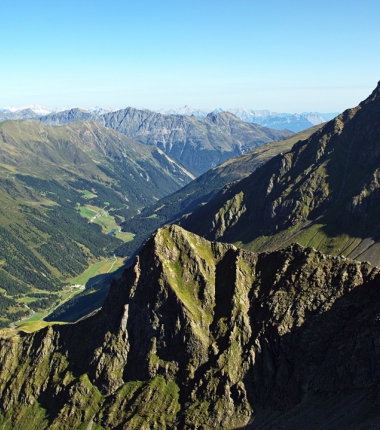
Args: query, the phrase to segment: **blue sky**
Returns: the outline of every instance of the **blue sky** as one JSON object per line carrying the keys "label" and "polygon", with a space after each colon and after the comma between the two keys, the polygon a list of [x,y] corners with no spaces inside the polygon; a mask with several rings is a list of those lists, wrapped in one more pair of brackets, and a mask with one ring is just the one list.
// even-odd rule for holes
{"label": "blue sky", "polygon": [[0,34],[0,107],[26,105],[32,103],[53,107],[62,106],[108,106],[118,108],[129,106],[152,108],[174,108],[185,105],[202,108],[245,107],[283,112],[301,112],[306,111],[337,112],[356,105],[370,94],[380,79],[380,56],[378,50],[380,39],[380,4],[378,0],[347,1],[335,0],[304,1],[296,0],[242,0],[234,2],[221,0],[185,1],[157,0],[121,1],[117,0],[65,1],[9,0],[2,2]]}

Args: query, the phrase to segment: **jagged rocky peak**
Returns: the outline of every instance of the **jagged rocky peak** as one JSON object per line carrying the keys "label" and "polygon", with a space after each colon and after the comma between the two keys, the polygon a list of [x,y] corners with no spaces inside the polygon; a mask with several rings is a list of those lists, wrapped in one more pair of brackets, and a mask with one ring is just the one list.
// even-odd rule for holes
{"label": "jagged rocky peak", "polygon": [[0,353],[0,417],[3,428],[43,429],[80,428],[112,428],[231,429],[246,426],[253,429],[288,428],[310,428],[310,413],[318,415],[319,422],[327,428],[330,422],[345,429],[350,420],[362,418],[374,423],[378,419],[379,353],[380,328],[378,321],[380,275],[377,267],[339,257],[328,257],[313,249],[294,245],[272,253],[255,254],[226,244],[209,242],[176,226],[170,226],[159,230],[143,247],[133,266],[126,270],[121,280],[113,284],[102,309],[94,315],[72,325],[50,327],[33,334],[3,337]]}
{"label": "jagged rocky peak", "polygon": [[376,98],[380,96],[380,81],[378,81],[378,83],[376,87],[368,98],[361,103],[367,103],[367,102],[375,100]]}
{"label": "jagged rocky peak", "polygon": [[208,119],[213,122],[213,123],[218,124],[218,123],[223,124],[228,121],[232,120],[237,121],[239,121],[239,119],[235,114],[225,111],[221,112],[211,112],[205,117]]}

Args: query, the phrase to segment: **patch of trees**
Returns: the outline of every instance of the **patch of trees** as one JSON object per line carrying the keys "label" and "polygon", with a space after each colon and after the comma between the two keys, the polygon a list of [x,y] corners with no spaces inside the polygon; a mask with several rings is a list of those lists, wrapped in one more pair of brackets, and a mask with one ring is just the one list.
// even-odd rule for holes
{"label": "patch of trees", "polygon": [[55,235],[46,243],[38,247],[37,250],[51,266],[58,268],[58,269],[64,277],[73,277],[82,272],[88,267],[87,260],[83,252],[76,243],[68,243],[67,238],[63,239],[61,235]]}
{"label": "patch of trees", "polygon": [[14,299],[6,297],[0,293],[0,314],[3,318],[0,321],[0,329],[8,326],[10,322],[18,321],[25,316],[29,314],[29,310],[27,308],[23,309],[15,309],[11,311],[11,307],[19,306],[17,302]]}
{"label": "patch of trees", "polygon": [[[47,269],[28,247],[24,244],[13,234],[2,226],[0,226],[0,258],[4,263],[1,268],[1,272],[0,282],[3,281],[5,285],[4,286],[8,293],[12,295],[27,292],[28,288],[27,285],[36,285],[40,288],[49,290],[55,287],[47,277],[42,275]],[[11,278],[16,278],[17,282],[11,282]]]}
{"label": "patch of trees", "polygon": [[[100,183],[95,183],[82,178],[79,178],[74,181],[70,181],[68,182],[73,188],[85,191],[94,189],[96,193],[97,197],[91,198],[90,202],[94,205],[99,207],[103,207],[105,201],[109,202],[111,206],[116,207],[125,207],[125,201],[121,193],[121,195],[112,188],[104,185]],[[85,199],[82,194],[79,201],[81,204],[85,204],[89,202],[89,200]]]}
{"label": "patch of trees", "polygon": [[31,292],[27,294],[28,297],[33,298],[48,298],[52,297],[54,298],[53,302],[55,300],[57,296],[54,294],[45,293],[39,292]]}
{"label": "patch of trees", "polygon": [[3,294],[0,294],[0,313],[3,314],[4,314],[9,307],[17,304],[15,300],[4,296]]}
{"label": "patch of trees", "polygon": [[60,183],[56,180],[46,180],[31,176],[17,174],[16,177],[17,179],[30,187],[34,188],[36,191],[45,193],[48,198],[59,203],[66,202],[74,197],[76,193],[70,188]]}
{"label": "patch of trees", "polygon": [[[7,273],[2,270],[0,270],[0,287],[6,290],[8,294],[9,295],[14,296],[21,293],[22,294],[27,292],[28,290],[27,285],[23,284],[18,280],[12,277]],[[1,311],[0,314],[1,316]]]}
{"label": "patch of trees", "polygon": [[38,312],[46,309],[50,307],[54,304],[58,302],[57,297],[58,296],[52,295],[28,303],[28,307],[36,312]]}

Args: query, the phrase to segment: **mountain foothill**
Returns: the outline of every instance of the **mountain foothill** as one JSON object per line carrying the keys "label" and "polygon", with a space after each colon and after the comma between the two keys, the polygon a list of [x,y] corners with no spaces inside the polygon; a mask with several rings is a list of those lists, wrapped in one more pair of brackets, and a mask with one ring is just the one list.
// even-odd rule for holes
{"label": "mountain foothill", "polygon": [[[70,213],[71,239],[84,252],[116,252],[124,249],[125,256],[137,254],[119,278],[112,281],[102,307],[71,324],[50,324],[36,331],[3,329],[0,338],[0,423],[2,428],[45,429],[211,429],[373,429],[379,424],[380,350],[379,302],[380,284],[379,253],[380,83],[371,95],[356,107],[349,109],[330,121],[296,135],[273,135],[279,140],[268,142],[252,128],[248,129],[229,114],[210,114],[194,132],[196,119],[129,110],[99,115],[94,123],[75,121],[69,112],[43,121],[7,122],[0,124],[0,135],[7,149],[0,154],[4,201],[1,210],[23,208],[25,216],[17,225],[29,224],[17,240],[33,234],[41,240],[33,246],[25,243],[25,263],[48,245],[52,233],[42,229],[61,212]],[[86,204],[82,197],[111,205],[120,224],[128,231],[135,229],[134,247],[129,248],[104,234],[105,243],[91,248],[72,226],[84,219],[74,207]],[[191,165],[186,153],[198,149],[202,160]],[[140,204],[138,176],[150,193]],[[18,154],[27,154],[24,171],[19,172]],[[7,246],[22,257],[22,251],[9,238]],[[158,174],[165,171],[168,176],[155,176],[142,165],[143,161]],[[233,135],[241,143],[233,148],[226,144]],[[148,118],[155,118],[158,129],[153,133]],[[41,177],[45,164],[50,180]],[[216,144],[222,130],[228,137]],[[252,135],[258,136],[260,144],[252,144]],[[62,115],[71,118],[62,126]],[[2,271],[7,273],[4,252]],[[3,227],[9,235],[15,229]],[[166,161],[164,170],[158,163]]]}

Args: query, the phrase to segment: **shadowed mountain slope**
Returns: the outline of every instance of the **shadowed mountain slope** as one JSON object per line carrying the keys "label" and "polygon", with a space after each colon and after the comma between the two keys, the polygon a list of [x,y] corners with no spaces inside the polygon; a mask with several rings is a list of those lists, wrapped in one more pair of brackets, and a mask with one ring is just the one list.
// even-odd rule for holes
{"label": "shadowed mountain slope", "polygon": [[368,264],[324,255],[312,249],[295,245],[270,253],[257,254],[220,243],[211,243],[176,226],[160,229],[146,244],[135,263],[111,289],[102,309],[94,315],[75,324],[47,328],[32,334],[4,334],[0,351],[0,422],[3,429],[20,428],[24,430],[101,428],[120,429],[159,428],[182,429],[230,429],[248,426],[253,429],[292,428],[321,428],[325,429],[344,428],[348,421],[361,423],[363,428],[369,428],[380,419],[378,407],[380,328],[378,323],[380,272]]}
{"label": "shadowed mountain slope", "polygon": [[118,250],[126,255],[132,255],[149,235],[153,233],[157,228],[169,223],[194,210],[197,205],[206,203],[220,191],[227,184],[246,177],[262,164],[281,152],[288,152],[296,142],[307,138],[322,126],[319,125],[282,140],[269,142],[254,149],[242,155],[235,157],[208,171],[174,193],[157,201],[154,205],[148,206],[139,214],[127,219],[123,224],[123,230],[132,232],[136,235],[134,241],[125,244]]}
{"label": "shadowed mountain slope", "polygon": [[258,251],[275,249],[295,241],[305,245],[310,245],[330,254],[341,254],[362,260],[369,260],[375,265],[380,265],[380,226],[378,218],[379,201],[380,143],[380,85],[370,96],[357,107],[346,111],[325,125],[308,139],[297,143],[288,153],[276,156],[248,177],[227,187],[206,205],[200,207],[181,223],[185,228],[208,238],[226,241]]}

